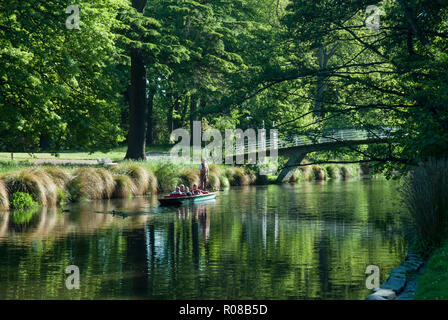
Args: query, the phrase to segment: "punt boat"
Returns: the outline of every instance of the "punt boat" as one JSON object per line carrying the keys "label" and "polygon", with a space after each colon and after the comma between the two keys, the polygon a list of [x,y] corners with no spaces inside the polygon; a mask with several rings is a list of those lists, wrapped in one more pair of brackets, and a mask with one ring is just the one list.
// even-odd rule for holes
{"label": "punt boat", "polygon": [[211,193],[193,196],[180,196],[174,197],[166,196],[162,198],[159,198],[159,200],[160,204],[164,206],[179,205],[192,203],[196,203],[206,201],[212,200],[216,198],[216,192]]}

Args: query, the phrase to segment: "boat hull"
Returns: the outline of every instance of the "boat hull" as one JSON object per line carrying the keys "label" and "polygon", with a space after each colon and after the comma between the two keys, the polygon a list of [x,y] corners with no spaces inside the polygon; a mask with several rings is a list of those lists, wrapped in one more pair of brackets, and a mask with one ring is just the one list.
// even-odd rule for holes
{"label": "boat hull", "polygon": [[216,193],[209,193],[209,194],[197,196],[178,197],[174,198],[160,198],[159,201],[161,205],[166,206],[171,206],[187,204],[202,202],[212,200],[216,198]]}

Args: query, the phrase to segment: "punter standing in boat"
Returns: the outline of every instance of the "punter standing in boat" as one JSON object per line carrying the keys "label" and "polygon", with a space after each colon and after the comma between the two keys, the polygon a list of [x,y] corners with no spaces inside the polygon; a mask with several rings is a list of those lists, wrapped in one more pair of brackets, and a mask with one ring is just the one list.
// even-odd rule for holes
{"label": "punter standing in boat", "polygon": [[209,176],[209,169],[205,159],[203,157],[201,160],[200,168],[199,166],[200,174],[200,189],[205,191],[206,189],[207,184],[207,180]]}

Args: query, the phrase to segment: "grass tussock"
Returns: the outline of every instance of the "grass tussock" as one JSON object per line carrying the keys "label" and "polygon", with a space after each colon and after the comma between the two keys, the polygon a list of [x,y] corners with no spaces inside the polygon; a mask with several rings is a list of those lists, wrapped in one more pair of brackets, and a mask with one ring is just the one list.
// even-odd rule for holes
{"label": "grass tussock", "polygon": [[77,202],[77,201],[94,200],[103,199],[104,195],[106,194],[106,190],[102,176],[93,168],[86,167],[78,170],[75,174],[73,179],[68,183],[67,188],[70,195],[71,200]]}
{"label": "grass tussock", "polygon": [[30,194],[35,201],[42,205],[55,205],[58,200],[58,188],[51,178],[41,169],[27,169],[7,174],[2,178],[8,190],[10,196],[17,192],[22,192]]}
{"label": "grass tussock", "polygon": [[178,177],[178,173],[179,169],[173,163],[159,163],[157,167],[155,168],[154,173],[156,176],[158,183],[158,190],[161,192],[170,192],[174,190],[176,186],[180,184],[180,178]]}
{"label": "grass tussock", "polygon": [[335,166],[331,165],[329,165],[325,167],[327,177],[331,179],[337,179],[339,175],[338,172],[338,171]]}
{"label": "grass tussock", "polygon": [[345,180],[350,179],[351,175],[351,174],[348,168],[344,166],[341,166],[339,171],[340,175],[341,178]]}
{"label": "grass tussock", "polygon": [[214,191],[219,190],[221,186],[220,178],[213,172],[209,172],[209,178],[207,181],[207,187]]}
{"label": "grass tussock", "polygon": [[0,210],[8,210],[9,208],[9,198],[7,188],[5,184],[1,179],[0,181]]}
{"label": "grass tussock", "polygon": [[225,172],[226,175],[229,180],[231,186],[245,186],[249,185],[250,181],[250,179],[243,168],[239,167],[235,167],[231,168],[227,168]]}
{"label": "grass tussock", "polygon": [[209,171],[210,173],[214,173],[217,177],[220,177],[222,175],[222,171],[221,169],[218,165],[214,164],[210,164],[209,167]]}
{"label": "grass tussock", "polygon": [[419,244],[423,249],[430,249],[439,246],[446,237],[448,229],[448,159],[437,160],[435,159],[430,159],[426,162],[421,164],[405,178],[404,182],[401,188],[401,193],[404,204],[410,213],[413,221],[413,228]]}
{"label": "grass tussock", "polygon": [[[199,186],[200,180],[199,174],[200,174],[199,170],[198,169],[190,168],[185,168],[180,172],[179,177],[182,183],[190,188],[195,184]],[[211,172],[209,172],[210,176]]]}
{"label": "grass tussock", "polygon": [[103,182],[103,193],[102,198],[109,199],[111,198],[115,188],[115,181],[112,174],[109,170],[102,168],[100,168],[96,170],[97,173],[101,178]]}
{"label": "grass tussock", "polygon": [[312,171],[314,179],[314,180],[321,181],[325,180],[326,178],[325,170],[321,167],[317,165],[313,165],[312,167]]}
{"label": "grass tussock", "polygon": [[51,166],[52,167],[46,167],[44,170],[47,174],[53,181],[56,185],[57,187],[61,188],[65,188],[67,184],[71,179],[72,178],[71,174],[64,170],[60,168]]}
{"label": "grass tussock", "polygon": [[115,171],[119,174],[123,174],[129,176],[132,180],[135,186],[135,195],[141,195],[145,194],[148,190],[150,186],[150,175],[147,169],[142,166],[135,164],[132,163],[128,164],[124,164],[119,166]]}
{"label": "grass tussock", "polygon": [[224,188],[228,188],[230,187],[230,183],[226,175],[222,174],[223,175],[219,176],[220,182],[221,187]]}
{"label": "grass tussock", "polygon": [[133,180],[130,176],[123,174],[115,174],[113,177],[115,184],[114,193],[113,191],[112,197],[115,198],[129,198],[138,193],[138,189]]}

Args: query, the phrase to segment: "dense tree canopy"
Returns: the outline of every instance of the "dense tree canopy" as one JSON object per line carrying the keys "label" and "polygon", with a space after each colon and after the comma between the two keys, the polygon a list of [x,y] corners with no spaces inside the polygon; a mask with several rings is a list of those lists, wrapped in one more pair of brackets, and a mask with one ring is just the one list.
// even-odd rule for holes
{"label": "dense tree canopy", "polygon": [[[213,126],[221,130],[238,127],[243,129],[275,126],[284,134],[294,134],[310,130],[325,132],[329,128],[354,127],[366,128],[394,127],[397,137],[387,145],[361,146],[342,150],[344,155],[322,154],[317,158],[348,157],[352,160],[375,160],[380,167],[406,167],[430,156],[442,156],[448,153],[448,100],[447,51],[448,3],[442,0],[322,1],[298,0],[231,0],[227,1],[159,0],[149,1],[125,0],[77,1],[80,11],[80,29],[66,29],[67,8],[71,3],[65,0],[35,1],[1,0],[0,23],[0,148],[5,151],[37,151],[45,147],[55,151],[72,148],[107,149],[128,140],[128,159],[145,158],[145,143],[167,143],[172,130],[180,127],[191,128],[193,120],[202,120],[204,127]],[[379,28],[367,28],[366,21],[372,13],[365,10],[373,4],[380,9]]]}

